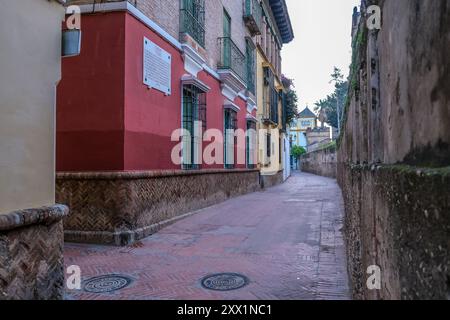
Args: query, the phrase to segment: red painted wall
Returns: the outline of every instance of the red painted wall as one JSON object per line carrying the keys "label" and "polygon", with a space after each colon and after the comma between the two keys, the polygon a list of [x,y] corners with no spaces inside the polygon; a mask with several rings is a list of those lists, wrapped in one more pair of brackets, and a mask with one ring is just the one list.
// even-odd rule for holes
{"label": "red painted wall", "polygon": [[58,171],[85,171],[108,170],[124,170],[124,158],[123,151],[124,141],[123,108],[124,96],[125,52],[124,48],[125,38],[125,14],[118,12],[107,14],[83,15],[82,22],[82,42],[81,53],[78,57],[63,58],[62,63],[62,79],[58,86],[57,93],[57,137],[56,154]]}
{"label": "red painted wall", "polygon": [[[185,73],[183,60],[179,51],[142,23],[129,14],[117,12],[91,15],[83,15],[82,26],[83,35],[82,52],[81,56],[63,59],[63,78],[58,88],[57,135],[57,171],[107,171],[112,170],[127,171],[180,169],[180,166],[173,164],[171,160],[171,150],[178,142],[171,142],[171,133],[181,127],[181,113],[182,105],[181,78]],[[144,36],[154,42],[172,55],[172,95],[168,96],[143,84],[143,40]],[[219,81],[204,71],[197,77],[211,88],[207,96],[207,127],[223,130],[223,98]],[[238,97],[234,102],[242,109],[238,114],[238,127],[246,130],[246,103]],[[209,167],[204,165],[204,169],[223,168],[223,164]]]}
{"label": "red painted wall", "polygon": [[[171,150],[176,143],[171,143],[171,135],[173,130],[181,127],[181,85],[180,80],[184,72],[184,64],[178,50],[165,41],[146,26],[132,16],[127,14],[126,19],[126,27],[127,33],[125,58],[126,62],[125,87],[125,170],[179,169],[180,167],[173,164],[171,160]],[[148,89],[143,82],[143,44],[144,36],[172,55],[172,95],[166,96],[161,92],[155,89]]]}

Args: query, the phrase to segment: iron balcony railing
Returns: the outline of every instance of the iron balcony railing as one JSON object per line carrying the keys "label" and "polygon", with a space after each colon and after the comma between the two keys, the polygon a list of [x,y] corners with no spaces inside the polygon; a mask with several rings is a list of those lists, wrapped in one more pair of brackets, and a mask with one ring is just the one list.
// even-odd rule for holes
{"label": "iron balcony railing", "polygon": [[245,0],[244,15],[244,20],[247,27],[252,35],[253,36],[261,34],[262,28],[263,11],[259,0]]}
{"label": "iron balcony railing", "polygon": [[275,124],[276,126],[279,122],[278,101],[278,93],[274,89],[269,87],[265,87],[264,90],[265,100],[263,106],[263,121],[267,123]]}
{"label": "iron balcony railing", "polygon": [[256,93],[256,85],[255,81],[256,75],[255,62],[256,58],[255,55],[255,51],[250,42],[252,40],[247,40],[246,53],[246,79],[247,87],[248,91],[255,95]]}
{"label": "iron balcony railing", "polygon": [[233,71],[242,81],[246,82],[246,74],[247,70],[246,65],[246,58],[244,54],[240,50],[230,37],[223,37],[218,39],[219,44],[221,53],[221,58],[218,64],[218,69],[225,69]]}
{"label": "iron balcony railing", "polygon": [[247,56],[247,80],[246,78],[247,87],[248,91],[252,93],[252,94],[256,94],[256,87],[255,78],[256,74],[255,65],[254,61],[250,59]]}
{"label": "iron balcony railing", "polygon": [[200,46],[205,47],[205,17],[204,0],[182,0],[182,7],[180,11],[180,32],[183,33],[189,34]]}
{"label": "iron balcony railing", "polygon": [[263,100],[263,121],[267,123],[278,124],[279,122],[279,118],[278,105],[279,95],[275,87],[275,83],[274,82],[275,78],[273,73],[270,67],[264,67],[264,77]]}

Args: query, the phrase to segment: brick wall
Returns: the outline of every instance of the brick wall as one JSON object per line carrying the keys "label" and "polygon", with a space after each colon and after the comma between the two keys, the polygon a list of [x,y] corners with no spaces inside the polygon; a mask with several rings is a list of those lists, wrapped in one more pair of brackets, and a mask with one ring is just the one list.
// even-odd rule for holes
{"label": "brick wall", "polygon": [[59,202],[70,206],[71,214],[64,222],[66,241],[101,243],[119,245],[127,245],[154,233],[164,226],[175,221],[187,213],[213,205],[232,197],[256,191],[260,188],[259,181],[259,172],[255,170],[206,170],[202,171],[147,172],[133,173],[58,173],[56,195]]}
{"label": "brick wall", "polygon": [[0,300],[45,300],[64,299],[64,279],[63,246],[64,240],[62,219],[68,212],[68,208],[63,206],[55,206],[42,208],[18,211],[0,216]]}
{"label": "brick wall", "polygon": [[[223,37],[223,9],[226,9],[232,20],[232,38],[242,52],[245,54],[246,44],[245,37],[250,35],[243,21],[244,0],[205,0],[205,19],[206,39],[205,50],[201,52],[205,57],[209,66],[215,69],[220,58],[220,48],[218,44],[218,38]],[[180,40],[180,0],[128,0],[131,4],[135,6],[147,16],[155,22],[173,37]],[[71,0],[68,4],[92,4],[93,0]],[[97,3],[104,2],[120,2],[124,0],[95,0]]]}
{"label": "brick wall", "polygon": [[224,0],[208,0],[206,3],[206,42],[207,58],[208,64],[215,69],[220,58],[220,48],[218,45],[218,38],[223,36],[223,13],[225,8],[231,18],[232,25],[231,29],[232,39],[245,55],[246,49],[245,37],[250,35],[244,23],[243,16],[244,0],[222,1]]}

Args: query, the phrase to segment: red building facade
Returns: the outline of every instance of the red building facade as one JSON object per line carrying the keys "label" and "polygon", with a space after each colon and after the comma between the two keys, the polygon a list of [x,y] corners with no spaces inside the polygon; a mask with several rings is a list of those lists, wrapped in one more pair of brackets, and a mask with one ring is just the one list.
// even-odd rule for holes
{"label": "red building facade", "polygon": [[[205,107],[204,128],[224,131],[224,119],[227,102],[237,114],[237,129],[247,130],[248,121],[254,121],[255,109],[248,109],[248,97],[236,91],[233,101],[223,95],[223,84],[219,74],[211,69],[196,70],[198,74],[191,74],[186,70],[187,60],[186,52],[183,45],[165,33],[135,9],[131,12],[129,3],[121,10],[82,15],[82,53],[77,57],[65,60],[62,66],[63,78],[58,88],[57,103],[57,171],[72,172],[108,171],[170,170],[183,169],[180,165],[173,163],[171,156],[172,150],[179,142],[171,141],[171,136],[175,129],[183,128],[183,88],[188,86],[207,87],[205,94],[206,103]],[[150,89],[143,82],[143,41],[145,37],[172,56],[171,74],[171,94],[167,95],[155,89]],[[215,169],[224,168],[223,163],[211,165],[202,163],[201,169]],[[233,168],[245,168],[247,164],[241,163]],[[188,79],[196,81],[182,81]]]}
{"label": "red building facade", "polygon": [[[226,38],[221,34],[212,35],[219,46],[215,60],[214,55],[199,44],[200,39],[187,32],[181,33],[179,38],[174,37],[145,13],[126,1],[94,5],[81,5],[82,17],[81,30],[82,34],[81,55],[62,62],[63,75],[57,91],[57,201],[71,207],[71,215],[65,222],[66,240],[73,241],[125,245],[147,236],[186,213],[220,202],[230,197],[258,190],[260,186],[257,165],[257,151],[256,136],[239,138],[223,134],[228,129],[236,129],[244,133],[249,128],[256,128],[256,95],[248,89],[248,73],[255,71],[247,61],[254,63],[254,48],[246,51],[231,39],[249,34],[243,23],[235,23],[238,18],[242,20],[242,11],[225,6],[217,11],[221,15],[229,11],[234,23],[231,35]],[[214,163],[202,160],[201,154],[215,139],[204,141],[202,133],[210,129],[221,132],[224,142],[213,154],[223,158]],[[160,64],[153,62],[152,72],[148,72],[147,45],[151,45],[154,55],[160,55]],[[157,85],[149,88],[148,80],[161,70],[159,81],[167,80],[166,87]],[[199,13],[196,7],[203,1],[188,0],[180,2]],[[182,147],[180,162],[172,156],[177,146]],[[198,122],[203,131],[199,135],[194,127]],[[248,37],[241,39],[244,44],[252,39]],[[169,60],[171,69],[163,71]],[[216,39],[227,39],[221,45]],[[225,2],[237,7],[237,2]],[[185,128],[181,135],[176,133]]]}

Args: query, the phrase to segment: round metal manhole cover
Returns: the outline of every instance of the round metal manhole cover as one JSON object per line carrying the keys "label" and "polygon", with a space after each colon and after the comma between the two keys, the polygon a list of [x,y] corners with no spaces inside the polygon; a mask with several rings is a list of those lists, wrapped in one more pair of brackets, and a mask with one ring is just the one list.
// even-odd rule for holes
{"label": "round metal manhole cover", "polygon": [[236,290],[245,287],[249,282],[248,278],[242,275],[234,273],[222,273],[208,276],[202,279],[201,283],[203,287],[210,290],[221,291],[227,291]]}
{"label": "round metal manhole cover", "polygon": [[126,276],[120,275],[106,275],[92,278],[86,281],[84,285],[84,291],[92,293],[107,293],[117,291],[125,288],[131,284],[132,279]]}

